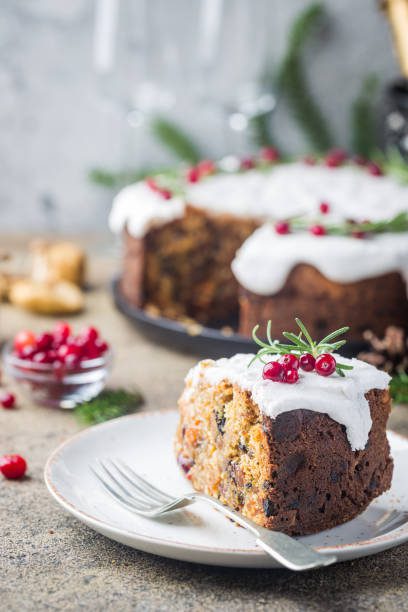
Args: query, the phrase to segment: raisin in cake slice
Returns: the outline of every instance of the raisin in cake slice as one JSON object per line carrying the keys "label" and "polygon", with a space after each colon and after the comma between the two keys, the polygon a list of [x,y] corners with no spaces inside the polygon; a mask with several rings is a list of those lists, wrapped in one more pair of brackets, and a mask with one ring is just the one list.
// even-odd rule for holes
{"label": "raisin in cake slice", "polygon": [[200,361],[188,374],[184,391],[179,401],[180,419],[176,440],[177,459],[195,489],[210,494],[265,527],[296,535],[314,533],[348,521],[363,511],[371,501],[390,487],[393,466],[386,434],[386,423],[390,411],[389,376],[370,365],[356,359],[345,359],[330,353],[314,356],[310,353],[294,349],[290,359],[274,351],[278,344],[272,341],[272,357],[263,350],[262,361],[246,354],[238,354],[228,359]]}

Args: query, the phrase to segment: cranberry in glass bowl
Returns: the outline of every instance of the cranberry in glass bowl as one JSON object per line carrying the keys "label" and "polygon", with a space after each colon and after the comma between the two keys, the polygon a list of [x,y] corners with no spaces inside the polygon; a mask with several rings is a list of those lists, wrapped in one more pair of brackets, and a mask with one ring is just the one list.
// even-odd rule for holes
{"label": "cranberry in glass bowl", "polygon": [[77,335],[73,335],[70,326],[66,323],[58,323],[53,330],[37,335],[27,331],[19,332],[13,341],[5,345],[3,352],[4,369],[24,390],[28,398],[38,404],[67,409],[72,409],[78,404],[93,398],[104,388],[112,362],[112,352],[107,343],[99,337],[99,333],[94,327],[90,327]]}

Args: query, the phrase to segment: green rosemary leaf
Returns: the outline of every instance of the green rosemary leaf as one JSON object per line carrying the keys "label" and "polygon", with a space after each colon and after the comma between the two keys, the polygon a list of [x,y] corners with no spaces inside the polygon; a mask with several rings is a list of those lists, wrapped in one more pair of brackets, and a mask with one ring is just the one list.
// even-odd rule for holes
{"label": "green rosemary leaf", "polygon": [[163,117],[157,116],[151,122],[150,126],[153,134],[167,149],[180,159],[194,164],[198,162],[202,156],[196,145],[186,133],[177,125],[173,122],[168,120]]}
{"label": "green rosemary leaf", "polygon": [[130,391],[123,389],[104,389],[98,396],[91,400],[78,405],[75,409],[75,415],[81,423],[88,425],[96,424],[134,412],[140,407],[143,402],[142,395],[137,391]]}
{"label": "green rosemary leaf", "polygon": [[344,370],[352,370],[353,368],[354,367],[346,364],[340,363],[337,362],[335,367]]}
{"label": "green rosemary leaf", "polygon": [[341,377],[345,377],[345,375],[343,371],[341,370],[343,369],[338,368],[338,366],[336,367],[336,371]]}
{"label": "green rosemary leaf", "polygon": [[272,321],[268,319],[266,333],[268,342],[272,345],[273,344],[273,340],[271,336],[271,331]]}
{"label": "green rosemary leaf", "polygon": [[318,344],[319,345],[326,343],[340,335],[341,335],[349,331],[350,327],[346,326],[332,332],[322,339]]}
{"label": "green rosemary leaf", "polygon": [[296,334],[289,332],[283,332],[282,335],[286,338],[292,341],[294,344],[300,348],[304,349],[308,349],[310,348],[307,343],[300,339]]}
{"label": "green rosemary leaf", "polygon": [[309,343],[310,344],[310,348],[314,349],[315,344],[314,343],[307,329],[303,323],[299,318],[295,318],[295,321],[301,330],[305,337]]}
{"label": "green rosemary leaf", "polygon": [[257,332],[260,326],[259,324],[255,326],[252,332],[252,338],[254,342],[260,346],[268,348],[271,346],[261,340],[257,337]]}

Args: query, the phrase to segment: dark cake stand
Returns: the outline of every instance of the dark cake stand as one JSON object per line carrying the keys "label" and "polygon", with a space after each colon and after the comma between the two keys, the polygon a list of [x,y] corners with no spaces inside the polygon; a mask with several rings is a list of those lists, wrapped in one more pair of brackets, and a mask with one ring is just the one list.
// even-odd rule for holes
{"label": "dark cake stand", "polygon": [[[226,328],[220,329],[203,326],[199,324],[184,324],[175,320],[149,314],[144,310],[129,304],[120,291],[119,279],[115,278],[112,282],[112,291],[115,304],[119,311],[123,313],[144,335],[156,343],[178,351],[191,354],[205,358],[212,358],[229,357],[237,353],[246,353],[255,352],[256,346],[252,340]],[[367,345],[363,342],[356,342],[350,341],[338,351],[345,357],[355,357],[361,351],[366,349]]]}

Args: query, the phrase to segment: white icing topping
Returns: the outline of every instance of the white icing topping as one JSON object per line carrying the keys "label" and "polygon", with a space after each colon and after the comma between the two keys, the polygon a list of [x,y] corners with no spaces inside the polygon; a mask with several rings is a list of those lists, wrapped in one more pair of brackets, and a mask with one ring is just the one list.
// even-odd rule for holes
{"label": "white icing topping", "polygon": [[111,230],[115,233],[121,233],[126,227],[131,235],[135,237],[142,237],[152,226],[166,223],[172,220],[183,216],[185,205],[181,198],[172,198],[168,201],[154,191],[144,182],[139,182],[128,186],[121,190],[115,198],[109,218],[109,225]]}
{"label": "white icing topping", "polygon": [[387,389],[391,376],[368,364],[356,359],[347,359],[336,355],[340,362],[353,366],[353,370],[347,371],[344,378],[334,374],[328,377],[322,377],[314,372],[308,373],[299,370],[299,380],[296,384],[276,383],[262,378],[263,364],[258,360],[248,367],[253,355],[245,354],[238,354],[230,358],[224,358],[216,361],[208,360],[199,362],[188,374],[186,380],[187,385],[183,397],[188,401],[201,381],[214,385],[226,380],[238,385],[242,389],[250,392],[252,399],[263,413],[272,418],[276,418],[279,414],[296,409],[304,409],[327,414],[335,421],[345,426],[349,442],[352,450],[365,449],[372,423],[369,404],[364,395],[371,389]]}
{"label": "white icing topping", "polygon": [[[302,163],[276,165],[269,170],[252,170],[237,174],[218,174],[202,180],[198,183],[187,186],[185,198],[177,197],[166,200],[143,182],[126,187],[115,198],[109,221],[111,229],[119,233],[126,227],[133,236],[142,237],[150,227],[184,216],[185,201],[215,213],[231,213],[237,216],[256,218],[262,220],[285,218],[300,214],[315,220],[320,202],[325,201],[331,206],[327,221],[334,222],[346,219],[365,220],[379,220],[393,217],[399,212],[408,210],[408,187],[399,184],[389,177],[373,177],[365,170],[352,165],[331,169],[323,165],[309,166]],[[305,233],[294,236],[279,236],[267,227],[259,230],[244,244],[233,264],[233,270],[240,283],[249,290],[265,295],[274,293],[282,287],[289,272],[296,263],[303,262],[316,266],[329,279],[340,282],[351,282],[393,271],[399,271],[406,277],[408,270],[408,234],[377,235],[371,239],[358,240],[345,237],[314,237]]]}
{"label": "white icing topping", "polygon": [[238,251],[232,265],[234,275],[243,287],[259,295],[273,295],[283,287],[290,272],[296,265],[301,263],[313,265],[327,278],[335,282],[346,283],[374,277],[398,270],[404,278],[408,277],[408,233],[386,234],[379,234],[369,238],[362,239],[340,236],[328,236],[316,237],[307,233],[300,233],[284,235],[278,235],[270,224],[265,224],[251,235]]}

